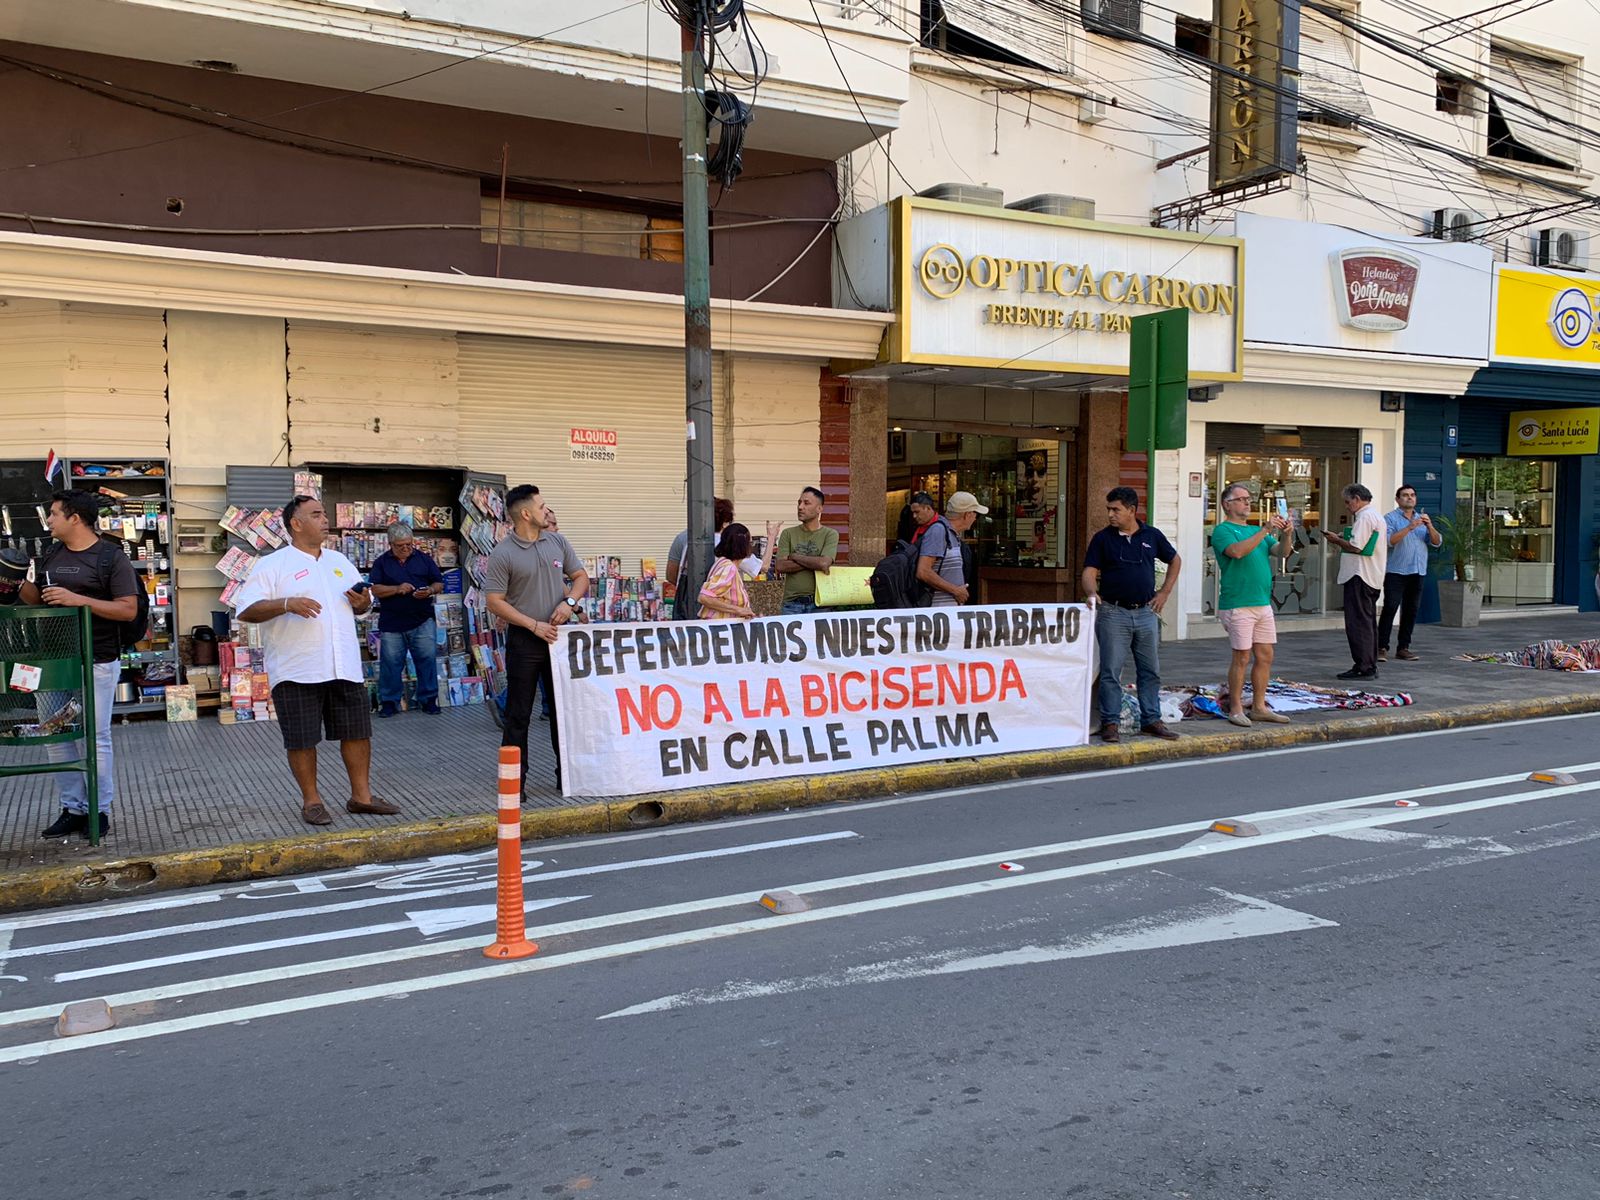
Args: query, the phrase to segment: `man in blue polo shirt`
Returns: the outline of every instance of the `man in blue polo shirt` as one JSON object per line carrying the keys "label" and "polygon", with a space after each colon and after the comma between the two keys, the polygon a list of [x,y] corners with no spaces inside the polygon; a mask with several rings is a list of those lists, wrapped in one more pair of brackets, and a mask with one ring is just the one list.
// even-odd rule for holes
{"label": "man in blue polo shirt", "polygon": [[388,528],[390,549],[374,561],[370,575],[373,596],[380,602],[379,619],[380,647],[379,682],[380,717],[395,716],[404,693],[403,676],[406,656],[409,651],[416,673],[415,702],[427,713],[438,716],[437,637],[432,598],[445,590],[442,574],[431,556],[416,549],[413,529],[398,522]]}
{"label": "man in blue polo shirt", "polygon": [[1406,661],[1419,658],[1410,648],[1423,583],[1428,571],[1429,551],[1441,545],[1442,537],[1426,514],[1417,511],[1417,492],[1412,484],[1404,484],[1396,492],[1397,508],[1385,515],[1386,534],[1389,546],[1384,583],[1383,602],[1378,627],[1378,661],[1385,661],[1397,612],[1400,619],[1396,659]]}
{"label": "man in blue polo shirt", "polygon": [[[1135,661],[1141,732],[1171,741],[1178,737],[1161,720],[1158,648],[1160,633],[1159,614],[1176,584],[1182,561],[1166,537],[1159,530],[1138,520],[1136,512],[1137,495],[1131,487],[1116,487],[1107,493],[1108,526],[1092,537],[1086,552],[1081,583],[1088,605],[1097,609],[1095,627],[1100,663],[1097,690],[1101,721],[1100,734],[1104,743],[1119,743],[1122,696],[1121,674],[1130,650]],[[1154,566],[1157,559],[1168,565],[1161,589],[1156,588]]]}

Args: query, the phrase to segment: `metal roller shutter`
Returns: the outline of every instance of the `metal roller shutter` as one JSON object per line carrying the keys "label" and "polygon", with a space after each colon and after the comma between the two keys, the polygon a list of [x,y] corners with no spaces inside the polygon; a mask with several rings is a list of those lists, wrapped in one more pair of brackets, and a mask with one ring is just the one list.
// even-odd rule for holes
{"label": "metal roller shutter", "polygon": [[320,462],[376,463],[457,466],[455,337],[451,333],[290,322],[287,329],[290,446],[293,463]]}
{"label": "metal roller shutter", "polygon": [[[670,542],[685,525],[684,364],[681,350],[626,346],[596,346],[546,340],[462,334],[457,338],[460,386],[459,441],[461,459],[473,469],[504,473],[510,485],[533,482],[557,513],[561,530],[581,556],[621,556],[624,575],[637,575],[641,558],[653,558],[664,576]],[[570,430],[575,427],[611,430],[618,436],[615,463],[573,461],[570,449]],[[720,355],[713,371],[714,430],[727,429]],[[718,471],[719,495],[726,484]]]}

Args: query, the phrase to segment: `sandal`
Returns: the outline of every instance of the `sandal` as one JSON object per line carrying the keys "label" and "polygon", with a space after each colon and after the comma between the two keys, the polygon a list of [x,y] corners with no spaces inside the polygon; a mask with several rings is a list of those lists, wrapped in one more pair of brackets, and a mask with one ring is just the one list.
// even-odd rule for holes
{"label": "sandal", "polygon": [[302,807],[302,820],[309,825],[320,826],[332,825],[333,819],[321,802]]}

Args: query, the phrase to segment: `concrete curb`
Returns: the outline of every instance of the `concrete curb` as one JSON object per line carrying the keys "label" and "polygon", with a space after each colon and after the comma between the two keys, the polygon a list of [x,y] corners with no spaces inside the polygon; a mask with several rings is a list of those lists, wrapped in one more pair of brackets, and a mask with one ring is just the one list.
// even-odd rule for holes
{"label": "concrete curb", "polygon": [[[1099,745],[960,760],[956,779],[948,760],[678,792],[664,792],[523,813],[524,840],[597,834],[961,787],[1235,753],[1600,711],[1600,693],[1555,698],[1479,704],[1427,712],[1390,708],[1342,720],[1207,734],[1171,742],[1143,739],[1115,746]],[[0,912],[103,900],[153,892],[344,868],[360,864],[487,849],[496,843],[493,811],[461,817],[84,864],[38,868],[0,877]]]}

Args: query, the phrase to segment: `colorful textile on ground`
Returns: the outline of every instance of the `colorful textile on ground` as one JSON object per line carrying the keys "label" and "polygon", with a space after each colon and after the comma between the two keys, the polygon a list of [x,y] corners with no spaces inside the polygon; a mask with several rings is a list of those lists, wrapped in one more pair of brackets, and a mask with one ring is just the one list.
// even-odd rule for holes
{"label": "colorful textile on ground", "polygon": [[1587,672],[1600,671],[1600,639],[1586,639],[1570,645],[1558,639],[1550,639],[1526,646],[1518,650],[1476,654],[1462,654],[1454,657],[1461,661],[1484,662],[1538,669]]}
{"label": "colorful textile on ground", "polygon": [[[1285,712],[1410,706],[1414,701],[1409,693],[1384,694],[1353,689],[1332,688],[1273,679],[1268,687],[1268,704],[1274,711]],[[1187,686],[1177,690],[1184,696],[1184,715],[1194,717],[1223,717],[1226,713],[1226,684],[1205,686]],[[1247,690],[1245,708],[1249,707],[1254,697]]]}

